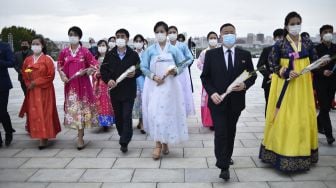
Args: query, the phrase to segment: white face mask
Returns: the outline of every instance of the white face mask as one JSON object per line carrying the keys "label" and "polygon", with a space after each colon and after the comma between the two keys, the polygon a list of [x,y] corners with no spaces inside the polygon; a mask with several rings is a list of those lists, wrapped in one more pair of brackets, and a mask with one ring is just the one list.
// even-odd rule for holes
{"label": "white face mask", "polygon": [[31,46],[31,50],[32,50],[34,54],[38,54],[42,52],[42,46],[40,45],[33,45]]}
{"label": "white face mask", "polygon": [[209,42],[208,42],[211,47],[216,47],[218,43],[218,40],[216,39],[210,39]]}
{"label": "white face mask", "polygon": [[69,40],[70,44],[78,44],[79,42],[79,37],[77,36],[69,36]]}
{"label": "white face mask", "polygon": [[120,39],[116,39],[116,44],[117,46],[122,48],[126,46],[126,40],[124,39],[118,38]]}
{"label": "white face mask", "polygon": [[92,47],[96,47],[98,45],[96,43],[92,43],[91,46]]}
{"label": "white face mask", "polygon": [[116,42],[109,42],[108,44],[110,48],[111,49],[115,47],[116,46]]}
{"label": "white face mask", "polygon": [[327,33],[323,35],[323,40],[327,42],[331,42],[333,39],[333,35],[331,33]]}
{"label": "white face mask", "polygon": [[107,47],[105,46],[100,46],[98,47],[98,51],[101,55],[102,54],[106,53],[107,49]]}
{"label": "white face mask", "polygon": [[157,33],[155,36],[157,41],[160,42],[164,42],[167,38],[166,34],[164,33]]}
{"label": "white face mask", "polygon": [[288,27],[288,31],[291,35],[296,36],[298,36],[300,34],[301,30],[301,25],[292,25],[294,26],[289,25]]}
{"label": "white face mask", "polygon": [[134,45],[135,48],[139,50],[140,49],[142,49],[144,45],[143,46],[143,42],[135,42]]}
{"label": "white face mask", "polygon": [[168,35],[169,40],[172,41],[176,41],[177,39],[177,34],[176,33],[172,33]]}

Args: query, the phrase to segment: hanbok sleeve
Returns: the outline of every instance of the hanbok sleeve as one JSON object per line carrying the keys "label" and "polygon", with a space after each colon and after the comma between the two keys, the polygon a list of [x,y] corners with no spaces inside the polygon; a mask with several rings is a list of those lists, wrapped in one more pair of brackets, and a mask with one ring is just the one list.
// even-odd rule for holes
{"label": "hanbok sleeve", "polygon": [[58,57],[57,66],[57,70],[60,71],[61,71],[64,65],[65,61],[65,52],[66,51],[62,50],[59,55]]}
{"label": "hanbok sleeve", "polygon": [[281,77],[280,74],[281,64],[280,66],[281,49],[281,44],[279,40],[272,48],[271,52],[268,57],[268,61],[270,68],[270,70],[274,73],[275,73]]}
{"label": "hanbok sleeve", "polygon": [[28,78],[28,73],[24,71],[27,69],[29,62],[29,58],[31,57],[29,57],[25,58],[25,59],[22,66],[21,71],[22,77],[24,82],[27,87],[29,86],[30,82]]}
{"label": "hanbok sleeve", "polygon": [[152,48],[147,48],[149,49],[145,50],[141,57],[141,59],[140,68],[144,75],[152,79],[153,79],[154,75],[154,73],[150,71],[150,60],[151,62],[150,49]]}
{"label": "hanbok sleeve", "polygon": [[187,63],[183,64],[183,68],[184,68],[192,64],[193,62],[193,56],[191,52],[186,44],[183,44],[183,49],[182,51],[184,56],[186,60],[186,62]]}
{"label": "hanbok sleeve", "polygon": [[177,49],[179,48],[174,47],[172,55],[173,55],[175,63],[177,67],[177,71],[176,69],[177,75],[183,72],[184,68],[188,66],[187,64],[186,66],[188,59],[185,59],[183,54],[182,54],[181,50]]}
{"label": "hanbok sleeve", "polygon": [[86,49],[84,55],[86,56],[84,56],[85,58],[86,68],[95,67],[97,67],[95,66],[99,63],[98,62],[89,50]]}
{"label": "hanbok sleeve", "polygon": [[204,63],[205,53],[206,50],[203,50],[200,54],[197,60],[197,67],[201,70],[203,70]]}

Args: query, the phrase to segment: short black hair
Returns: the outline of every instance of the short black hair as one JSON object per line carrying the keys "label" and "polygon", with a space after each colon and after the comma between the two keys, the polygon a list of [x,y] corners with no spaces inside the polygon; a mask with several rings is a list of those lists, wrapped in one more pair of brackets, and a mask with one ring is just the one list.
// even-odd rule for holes
{"label": "short black hair", "polygon": [[115,35],[120,34],[125,34],[128,39],[130,35],[129,33],[126,29],[122,28],[118,30],[117,30],[115,34]]}
{"label": "short black hair", "polygon": [[33,37],[32,41],[36,39],[38,39],[42,45],[43,47],[42,48],[42,52],[45,54],[47,54],[47,47],[46,42],[43,36],[41,35],[37,35]]}
{"label": "short black hair", "polygon": [[220,27],[220,31],[222,31],[223,28],[226,27],[230,26],[234,28],[235,29],[234,25],[230,23],[226,23],[224,24]]}
{"label": "short black hair", "polygon": [[71,31],[72,31],[78,35],[79,37],[79,39],[81,39],[83,34],[82,30],[77,26],[74,26],[70,28],[69,27],[68,34],[69,35]]}
{"label": "short black hair", "polygon": [[284,29],[279,28],[275,30],[274,30],[273,34],[273,38],[279,37],[283,37],[284,35]]}
{"label": "short black hair", "polygon": [[117,37],[113,36],[109,38],[108,37],[108,41],[110,41],[112,39],[116,40],[116,38]]}
{"label": "short black hair", "polygon": [[161,21],[160,21],[156,23],[154,27],[154,32],[155,32],[157,28],[161,26],[165,28],[164,29],[167,33],[168,31],[168,26],[165,22]]}
{"label": "short black hair", "polygon": [[173,29],[175,29],[177,32],[178,34],[178,30],[176,26],[169,26],[168,30]]}
{"label": "short black hair", "polygon": [[210,31],[207,35],[207,40],[209,40],[210,35],[214,34],[215,35],[216,35],[217,40],[218,38],[217,32],[216,34],[214,31]]}
{"label": "short black hair", "polygon": [[307,32],[303,32],[300,34],[301,38],[310,38],[310,34]]}
{"label": "short black hair", "polygon": [[177,38],[180,39],[182,39],[183,42],[186,40],[184,34],[180,33],[182,34],[178,34]]}
{"label": "short black hair", "polygon": [[320,29],[320,33],[321,35],[323,31],[329,29],[331,29],[333,33],[333,26],[331,25],[323,25]]}
{"label": "short black hair", "polygon": [[137,34],[133,39],[134,42],[137,38],[140,38],[142,42],[143,41],[145,40],[143,36],[141,34]]}

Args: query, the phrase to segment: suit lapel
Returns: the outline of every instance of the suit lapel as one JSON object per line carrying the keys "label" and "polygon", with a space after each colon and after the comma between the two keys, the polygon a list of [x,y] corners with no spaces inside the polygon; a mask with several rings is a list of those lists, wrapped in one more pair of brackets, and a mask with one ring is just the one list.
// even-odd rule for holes
{"label": "suit lapel", "polygon": [[225,72],[226,75],[228,69],[227,68],[225,59],[224,54],[223,48],[221,47],[218,48],[219,52],[219,59],[220,59],[219,63],[221,67]]}
{"label": "suit lapel", "polygon": [[235,48],[234,59],[234,76],[235,78],[240,75],[238,75],[240,68],[241,61],[240,57],[241,57],[239,49]]}

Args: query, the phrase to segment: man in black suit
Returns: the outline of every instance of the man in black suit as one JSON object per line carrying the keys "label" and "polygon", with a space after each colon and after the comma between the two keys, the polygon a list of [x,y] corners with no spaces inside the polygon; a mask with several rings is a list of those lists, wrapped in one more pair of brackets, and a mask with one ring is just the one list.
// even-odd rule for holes
{"label": "man in black suit", "polygon": [[[273,46],[273,45],[271,46],[264,48],[262,52],[258,62],[257,67],[260,67],[265,66],[265,69],[263,69],[260,71],[264,78],[263,77],[262,87],[264,90],[265,102],[266,100],[265,109],[265,116],[268,102],[269,92],[270,88],[271,78],[272,73],[270,69],[269,64],[268,58]],[[276,29],[273,33],[273,38],[275,42],[276,42],[283,39],[284,31],[283,29]]]}
{"label": "man in black suit", "polygon": [[[332,70],[335,65],[335,61],[331,61],[328,65],[314,71],[314,81],[318,100],[320,108],[319,113],[317,117],[318,126],[318,130],[326,135],[327,141],[331,146],[335,140],[332,134],[332,126],[329,114],[332,102],[334,98],[336,87],[336,72],[332,72]],[[321,44],[316,46],[316,50],[319,58],[327,54],[331,56],[336,55],[336,45],[332,43],[333,35],[332,36],[333,31],[333,27],[330,25],[324,25],[320,28]]]}
{"label": "man in black suit", "polygon": [[[13,132],[15,132],[15,131],[12,127],[11,119],[7,110],[9,95],[9,91],[12,87],[13,88],[11,80],[9,75],[8,68],[14,67],[14,62],[15,60],[14,55],[8,43],[0,42],[0,122],[3,126],[6,134],[5,135],[5,146],[9,146],[12,140],[13,136]],[[0,147],[2,146],[2,142],[1,133],[0,134]]]}
{"label": "man in black suit", "polygon": [[[141,72],[139,68],[140,60],[138,54],[127,45],[129,38],[129,32],[125,29],[119,29],[116,33],[116,42],[117,48],[114,48],[106,54],[105,58],[101,66],[100,70],[103,81],[109,85],[110,91],[110,95],[113,108],[115,114],[117,131],[120,137],[119,143],[121,146],[120,150],[125,154],[128,150],[128,145],[131,140],[133,134],[132,123],[132,112],[134,101],[136,97],[136,77],[140,76]],[[117,78],[131,66],[137,66],[136,70],[128,74],[126,79],[119,83],[116,83]]]}
{"label": "man in black suit", "polygon": [[245,96],[246,90],[254,84],[256,78],[255,74],[245,81],[237,84],[233,89],[233,91],[223,99],[219,96],[224,93],[230,84],[245,70],[249,72],[255,71],[254,69],[250,52],[240,49],[235,47],[236,35],[235,27],[231,24],[227,23],[220,28],[220,32],[223,40],[223,45],[224,46],[207,51],[205,58],[205,62],[201,76],[202,83],[210,97],[208,103],[211,114],[213,120],[215,136],[215,154],[217,161],[216,166],[221,169],[220,177],[227,181],[230,177],[229,166],[232,161],[231,159],[232,155],[236,130],[236,124],[242,111],[245,107]]}
{"label": "man in black suit", "polygon": [[32,50],[30,49],[30,45],[28,40],[22,40],[21,43],[21,50],[16,52],[15,55],[15,65],[14,67],[18,74],[18,79],[21,85],[22,90],[24,94],[25,96],[26,94],[26,86],[23,80],[21,71],[23,63],[26,57],[27,57],[33,54]]}

